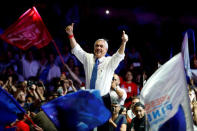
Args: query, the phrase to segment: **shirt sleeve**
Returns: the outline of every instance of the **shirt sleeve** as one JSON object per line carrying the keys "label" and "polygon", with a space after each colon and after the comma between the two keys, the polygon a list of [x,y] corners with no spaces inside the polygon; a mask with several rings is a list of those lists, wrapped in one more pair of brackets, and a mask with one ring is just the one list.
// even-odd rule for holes
{"label": "shirt sleeve", "polygon": [[86,56],[85,58],[86,55],[86,52],[81,48],[79,44],[78,44],[71,50],[72,54],[74,54],[81,63],[84,64]]}
{"label": "shirt sleeve", "polygon": [[123,90],[123,96],[120,98],[125,101],[126,97],[127,99],[127,94],[125,90],[119,87],[118,87],[122,92]]}
{"label": "shirt sleeve", "polygon": [[110,61],[110,65],[112,69],[113,67],[114,71],[118,66],[120,62],[124,59],[125,54],[119,54],[118,50],[112,57]]}
{"label": "shirt sleeve", "polygon": [[122,118],[121,117],[122,121],[122,124],[127,124],[126,116],[122,115],[121,114]]}

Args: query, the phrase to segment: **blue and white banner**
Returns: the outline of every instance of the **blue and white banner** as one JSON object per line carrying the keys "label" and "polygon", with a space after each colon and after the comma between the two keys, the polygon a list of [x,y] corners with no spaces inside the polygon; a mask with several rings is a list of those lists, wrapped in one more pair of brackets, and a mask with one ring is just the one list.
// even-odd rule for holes
{"label": "blue and white banner", "polygon": [[182,44],[182,51],[181,49],[182,53],[184,62],[184,66],[186,71],[186,75],[190,78],[191,78],[192,73],[191,75],[190,61],[189,51],[188,42],[188,35],[186,31]]}
{"label": "blue and white banner", "polygon": [[140,96],[142,101],[145,105],[148,120],[152,131],[163,131],[167,129],[169,131],[188,131],[193,130],[193,122],[191,116],[191,112],[189,102],[189,98],[187,88],[187,84],[184,69],[183,62],[183,58],[181,53],[179,53],[159,68],[148,80],[144,86],[141,92]]}

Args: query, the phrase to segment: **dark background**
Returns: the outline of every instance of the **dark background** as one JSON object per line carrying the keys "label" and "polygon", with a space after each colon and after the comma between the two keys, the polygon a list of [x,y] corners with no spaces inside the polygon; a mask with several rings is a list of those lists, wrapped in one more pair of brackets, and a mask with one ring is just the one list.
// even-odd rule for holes
{"label": "dark background", "polygon": [[[0,25],[1,33],[19,18],[25,11],[35,5],[37,9],[48,29],[54,39],[60,47],[64,45],[69,45],[67,35],[63,29],[74,21],[75,23],[74,30],[77,41],[88,51],[92,51],[94,41],[99,38],[106,38],[109,43],[109,53],[114,51],[119,47],[121,40],[121,35],[123,29],[129,36],[129,41],[127,45],[127,51],[133,46],[142,54],[144,61],[148,63],[151,59],[153,63],[159,60],[163,62],[169,60],[171,48],[174,56],[180,51],[184,33],[187,29],[192,29],[195,31],[197,27],[197,13],[196,4],[192,1],[179,2],[167,0],[163,1],[130,0],[123,0],[119,1],[111,0],[61,0],[7,0],[1,2],[0,14],[1,18]],[[109,15],[104,14],[106,9],[111,10]],[[190,49],[191,53],[194,49]]]}

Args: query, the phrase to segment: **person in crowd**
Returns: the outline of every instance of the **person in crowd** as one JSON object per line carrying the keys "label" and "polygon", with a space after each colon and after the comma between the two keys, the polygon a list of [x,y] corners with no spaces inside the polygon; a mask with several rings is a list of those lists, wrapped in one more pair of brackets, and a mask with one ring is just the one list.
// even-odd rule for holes
{"label": "person in crowd", "polygon": [[[82,80],[80,79],[79,72],[76,71],[71,69],[67,64],[64,64],[65,69],[68,71],[68,77],[74,81],[75,85],[79,90],[80,88],[83,84]],[[75,71],[75,72],[74,73],[74,71]]]}
{"label": "person in crowd", "polygon": [[119,102],[115,99],[113,99],[111,106],[112,110],[111,108],[112,112],[112,116],[109,121],[109,126],[110,124],[109,129],[109,131],[114,131],[118,130],[122,131],[126,131],[127,127],[127,125],[126,116],[121,114],[119,114],[119,112],[121,108]]}
{"label": "person in crowd", "polygon": [[120,114],[125,115],[126,117],[127,113],[127,108],[122,105],[121,106],[119,113]]}
{"label": "person in crowd", "polygon": [[85,84],[85,76],[84,76],[81,68],[79,67],[81,66],[75,66],[73,69],[73,71],[75,74],[82,82],[83,83]]}
{"label": "person in crowd", "polygon": [[146,116],[145,107],[141,102],[137,102],[134,106],[133,109],[135,113],[136,117],[134,117],[133,121],[132,119],[131,127],[131,131],[146,131],[148,130],[150,126],[149,127],[148,121]]}
{"label": "person in crowd", "polygon": [[194,130],[197,130],[197,101],[192,101],[190,105],[191,105],[191,108],[193,120],[193,124]]}
{"label": "person in crowd", "polygon": [[25,58],[22,57],[21,61],[22,63],[22,73],[25,80],[26,80],[31,77],[36,77],[39,69],[39,64],[37,60],[35,60],[33,54],[32,50],[30,50],[26,52]]}
{"label": "person in crowd", "polygon": [[15,94],[15,98],[20,105],[22,107],[27,111],[31,110],[30,109],[29,104],[26,103],[26,95],[27,95],[24,91],[20,90],[17,90],[17,93]]}
{"label": "person in crowd", "polygon": [[8,92],[13,95],[14,94],[17,92],[17,89],[15,85],[15,82],[12,81],[14,81],[12,76],[9,76],[7,80],[3,86],[2,88],[6,90]]}
{"label": "person in crowd", "polygon": [[47,76],[47,81],[50,82],[53,78],[58,77],[60,77],[61,73],[60,69],[57,65],[56,66],[54,62],[55,60],[55,55],[52,53],[50,53],[49,56],[49,64],[50,68]]}
{"label": "person in crowd", "polygon": [[[135,47],[131,47],[130,50],[129,55],[128,53],[129,58],[133,61],[139,61],[137,62],[142,63],[142,58],[140,52],[137,51]],[[140,66],[140,65],[139,64],[139,66]]]}
{"label": "person in crowd", "polygon": [[51,52],[52,53],[49,53],[48,59],[48,63],[40,74],[39,78],[45,83],[45,84],[50,83],[53,78],[60,77],[61,75],[61,71],[59,67],[60,66],[55,65],[54,60],[55,62],[55,54]]}
{"label": "person in crowd", "polygon": [[60,76],[60,80],[66,80],[67,78],[66,72],[62,72]]}
{"label": "person in crowd", "polygon": [[67,80],[60,80],[60,85],[57,90],[57,93],[61,96],[63,96],[70,92],[75,92],[78,90],[74,87],[73,82],[73,81],[69,79]]}
{"label": "person in crowd", "polygon": [[[110,106],[111,104],[109,92],[110,92],[111,83],[113,75],[115,70],[118,66],[120,62],[124,59],[124,53],[126,44],[128,40],[128,36],[123,30],[122,37],[122,42],[117,52],[112,56],[105,57],[106,54],[108,49],[108,44],[106,40],[104,39],[99,39],[95,42],[94,47],[94,54],[85,52],[80,46],[75,39],[73,31],[74,22],[72,25],[67,26],[65,30],[68,35],[70,43],[71,49],[72,47],[72,52],[84,66],[86,81],[86,89],[97,89],[99,90],[104,102],[105,106],[110,110]],[[106,129],[100,129],[103,130],[107,130],[107,126]]]}
{"label": "person in crowd", "polygon": [[188,96],[189,94],[190,103],[190,107],[192,112],[193,122],[193,127],[195,131],[197,128],[197,104],[196,95],[194,89],[189,87]]}
{"label": "person in crowd", "polygon": [[44,49],[40,49],[39,52],[39,56],[38,60],[39,64],[39,68],[38,75],[42,72],[44,72],[42,71],[46,68],[48,61],[46,51]]}
{"label": "person in crowd", "polygon": [[15,127],[16,129],[16,131],[30,131],[30,126],[24,121],[26,120],[25,115],[24,113],[19,113],[17,114],[18,118],[14,123],[13,122],[11,126],[6,127],[7,129]]}
{"label": "person in crowd", "polygon": [[112,80],[112,82],[110,92],[110,96],[111,100],[116,99],[119,103],[120,105],[124,105],[124,102],[127,96],[126,91],[124,89],[120,88],[119,83],[120,85],[120,80],[118,75],[116,74],[114,74]]}
{"label": "person in crowd", "polygon": [[132,71],[128,70],[127,69],[125,76],[125,78],[121,86],[121,88],[125,89],[127,93],[127,98],[124,105],[128,108],[131,103],[129,100],[131,97],[139,95],[138,94],[138,90],[139,92],[137,84],[134,82],[133,81],[133,76]]}
{"label": "person in crowd", "polygon": [[131,124],[133,118],[135,117],[134,106],[137,102],[140,102],[140,98],[137,96],[133,96],[131,99],[131,103],[128,109],[127,114],[127,121],[128,125]]}

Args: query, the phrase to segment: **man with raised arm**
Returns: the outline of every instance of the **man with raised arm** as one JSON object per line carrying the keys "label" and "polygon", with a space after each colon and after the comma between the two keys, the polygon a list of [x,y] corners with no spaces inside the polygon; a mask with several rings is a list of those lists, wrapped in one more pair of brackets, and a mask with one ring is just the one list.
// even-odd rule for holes
{"label": "man with raised arm", "polygon": [[[72,52],[84,66],[86,81],[86,89],[97,89],[99,90],[105,105],[110,111],[111,109],[111,102],[109,92],[110,92],[111,84],[113,76],[115,70],[118,66],[120,62],[124,59],[125,54],[124,53],[126,44],[128,40],[128,35],[123,31],[121,39],[122,39],[122,41],[120,47],[116,53],[114,55],[105,57],[108,49],[108,44],[106,40],[104,39],[98,39],[94,44],[94,53],[88,53],[84,51],[76,41],[73,33],[73,29],[74,23],[72,23],[72,25],[67,26],[65,30],[67,32],[70,43],[72,50]],[[109,129],[109,125],[110,124],[106,123],[105,124],[99,127],[98,126],[98,131],[108,130]]]}
{"label": "man with raised arm", "polygon": [[123,30],[122,37],[122,42],[117,52],[112,56],[105,57],[106,54],[108,49],[108,45],[107,41],[103,39],[99,39],[95,42],[94,47],[94,54],[88,53],[84,51],[76,41],[73,32],[73,28],[74,24],[73,24],[66,27],[66,31],[68,35],[70,41],[71,49],[72,47],[72,52],[79,60],[83,65],[84,66],[86,81],[86,89],[90,89],[90,83],[93,69],[95,62],[95,61],[97,58],[99,62],[97,72],[97,77],[95,85],[95,89],[96,89],[100,90],[101,96],[103,96],[109,93],[113,76],[115,70],[118,66],[121,60],[122,61],[124,58],[124,53],[126,44],[128,40],[128,37]]}

